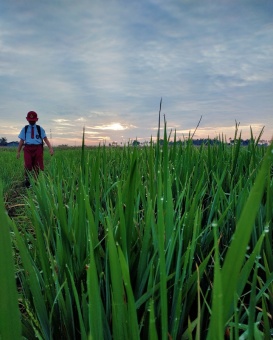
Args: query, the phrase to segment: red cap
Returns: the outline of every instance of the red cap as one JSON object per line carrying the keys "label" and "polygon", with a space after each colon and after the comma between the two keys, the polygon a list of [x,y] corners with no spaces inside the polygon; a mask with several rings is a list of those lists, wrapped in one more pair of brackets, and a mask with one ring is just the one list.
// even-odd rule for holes
{"label": "red cap", "polygon": [[29,111],[26,118],[28,121],[36,121],[38,120],[37,113],[34,111]]}

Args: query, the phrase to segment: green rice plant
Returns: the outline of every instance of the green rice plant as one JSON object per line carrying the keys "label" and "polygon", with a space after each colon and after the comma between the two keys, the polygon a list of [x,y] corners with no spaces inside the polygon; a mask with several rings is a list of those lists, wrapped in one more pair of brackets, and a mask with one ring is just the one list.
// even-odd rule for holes
{"label": "green rice plant", "polygon": [[[4,197],[5,198],[12,193],[11,192],[14,186],[19,186],[20,184],[23,180],[24,172],[23,165],[21,161],[16,159],[16,149],[14,148],[5,148],[1,147],[0,150],[0,167],[1,169],[0,178],[2,182]],[[21,158],[22,160],[22,155]]]}
{"label": "green rice plant", "polygon": [[[245,253],[256,217],[265,187],[265,184],[268,177],[268,170],[272,161],[272,154],[273,146],[268,148],[268,149],[263,161],[263,163],[256,179],[243,210],[235,232],[233,236],[232,241],[225,258],[221,273],[218,261],[219,254],[216,251],[216,259],[215,274],[214,283],[216,287],[214,292],[212,314],[211,322],[208,336],[212,338],[219,338],[220,334],[224,334],[224,328],[233,312],[231,308],[235,294],[236,296],[236,286],[238,283],[238,277],[244,261]],[[252,327],[254,319],[253,305],[250,311],[249,336],[252,337],[254,331]],[[244,285],[246,280],[240,281],[240,285]],[[256,274],[254,272],[254,283],[257,277],[257,271]],[[262,233],[260,238],[264,238],[264,233]],[[255,255],[259,254],[259,250]],[[251,300],[253,301],[253,295]]]}
{"label": "green rice plant", "polygon": [[38,180],[32,179],[32,188],[20,196],[25,208],[23,220],[12,222],[13,243],[16,265],[16,273],[21,306],[22,334],[29,339],[75,338],[112,339],[142,338],[161,339],[185,339],[224,338],[225,328],[234,339],[249,334],[257,337],[272,334],[272,324],[272,181],[270,148],[261,148],[256,142],[245,148],[240,142],[240,136],[237,130],[234,145],[227,145],[223,138],[195,148],[191,140],[179,141],[169,144],[171,133],[167,133],[167,125],[164,118],[164,138],[162,144],[159,130],[157,143],[142,147],[108,148],[104,146],[89,149],[84,146],[84,131],[82,147],[77,149],[57,150],[48,164],[46,171],[40,174]]}
{"label": "green rice plant", "polygon": [[10,230],[12,222],[9,219],[4,209],[3,196],[3,190],[1,180],[0,183],[0,224],[1,228],[0,239],[0,303],[1,306],[0,311],[0,339],[19,339],[22,335],[22,329],[19,310],[19,297],[16,289],[15,276],[15,269],[13,259]]}

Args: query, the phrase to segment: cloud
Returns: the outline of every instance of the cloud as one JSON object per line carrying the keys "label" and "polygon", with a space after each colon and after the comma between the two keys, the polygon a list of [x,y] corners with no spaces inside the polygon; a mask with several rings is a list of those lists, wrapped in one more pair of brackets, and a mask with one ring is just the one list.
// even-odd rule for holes
{"label": "cloud", "polygon": [[163,97],[162,114],[166,115],[168,125],[181,131],[194,129],[201,115],[203,115],[202,125],[208,128],[215,125],[217,131],[233,125],[235,118],[250,125],[257,122],[273,128],[272,107],[273,59],[273,47],[272,2],[262,1],[258,4],[254,1],[170,1],[156,0],[123,2],[123,0],[108,2],[106,7],[101,1],[83,1],[76,3],[72,1],[38,2],[33,7],[33,1],[16,2],[12,1],[0,3],[1,30],[0,35],[0,115],[9,118],[4,124],[20,128],[25,122],[25,115],[31,108],[38,112],[41,124],[48,130],[60,133],[81,137],[83,124],[94,130],[107,131],[107,139],[148,138],[156,130],[160,98]]}
{"label": "cloud", "polygon": [[95,138],[93,137],[97,138],[101,138],[102,137],[97,135],[99,135],[99,132],[91,131],[85,131],[85,135],[89,138]]}
{"label": "cloud", "polygon": [[68,119],[53,119],[54,122],[59,123],[65,123],[69,121]]}
{"label": "cloud", "polygon": [[119,123],[112,123],[108,125],[95,126],[89,127],[90,129],[101,130],[113,130],[115,131],[120,130],[124,130],[128,129],[128,126],[124,126]]}

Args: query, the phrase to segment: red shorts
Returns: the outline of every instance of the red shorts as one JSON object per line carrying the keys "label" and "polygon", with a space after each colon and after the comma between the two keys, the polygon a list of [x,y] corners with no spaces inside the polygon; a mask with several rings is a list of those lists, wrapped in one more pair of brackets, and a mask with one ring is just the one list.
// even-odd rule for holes
{"label": "red shorts", "polygon": [[43,145],[25,145],[24,148],[24,156],[25,168],[29,170],[29,171],[34,170],[38,171],[40,168],[40,170],[44,170],[43,156]]}

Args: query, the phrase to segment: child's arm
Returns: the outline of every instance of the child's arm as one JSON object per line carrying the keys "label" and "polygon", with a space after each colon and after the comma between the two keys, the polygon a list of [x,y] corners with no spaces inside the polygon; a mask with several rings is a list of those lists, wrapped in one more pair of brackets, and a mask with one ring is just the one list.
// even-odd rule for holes
{"label": "child's arm", "polygon": [[47,145],[49,149],[51,155],[51,157],[54,153],[53,149],[47,137],[46,137],[43,139],[44,141]]}
{"label": "child's arm", "polygon": [[24,140],[22,139],[20,139],[17,151],[17,158],[18,160],[20,156],[20,152],[24,143]]}

